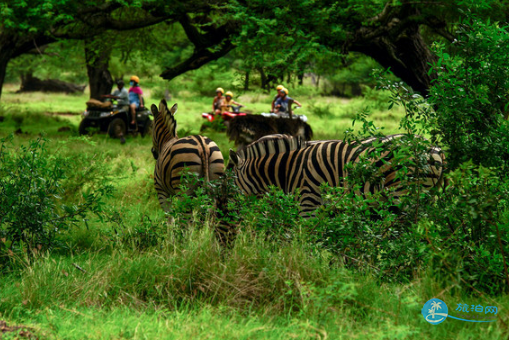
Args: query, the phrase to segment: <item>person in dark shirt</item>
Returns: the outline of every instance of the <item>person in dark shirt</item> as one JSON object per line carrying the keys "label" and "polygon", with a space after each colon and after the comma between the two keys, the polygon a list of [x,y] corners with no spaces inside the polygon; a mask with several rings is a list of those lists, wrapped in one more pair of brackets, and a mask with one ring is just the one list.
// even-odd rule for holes
{"label": "person in dark shirt", "polygon": [[296,100],[288,96],[288,91],[285,87],[279,91],[280,95],[280,97],[276,100],[275,105],[275,113],[279,114],[288,113],[290,112],[291,106],[290,108],[291,103],[295,103],[297,106],[302,107],[302,105]]}
{"label": "person in dark shirt", "polygon": [[280,96],[280,90],[284,88],[284,86],[283,85],[279,85],[276,87],[277,93],[272,102],[271,109],[270,113],[271,112],[274,112],[275,108],[275,103]]}

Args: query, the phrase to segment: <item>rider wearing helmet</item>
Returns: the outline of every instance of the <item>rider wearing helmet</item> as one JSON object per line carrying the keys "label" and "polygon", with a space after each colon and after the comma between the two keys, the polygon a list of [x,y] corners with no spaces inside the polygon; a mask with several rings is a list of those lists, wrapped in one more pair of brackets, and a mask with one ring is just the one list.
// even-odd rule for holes
{"label": "rider wearing helmet", "polygon": [[131,116],[131,125],[136,125],[136,116],[135,112],[137,108],[141,107],[142,108],[144,107],[142,95],[144,93],[139,85],[139,77],[133,75],[130,79],[129,99],[129,103]]}
{"label": "rider wearing helmet", "polygon": [[224,90],[220,87],[219,86],[216,90],[216,97],[214,97],[213,104],[213,111],[215,114],[219,114],[221,113],[222,105],[224,100],[223,93],[224,95]]}
{"label": "rider wearing helmet", "polygon": [[230,91],[229,91],[225,93],[225,98],[221,106],[221,113],[228,111],[231,106],[234,105],[241,106],[241,104],[233,100],[233,93]]}
{"label": "rider wearing helmet", "polygon": [[280,95],[280,97],[276,100],[275,107],[275,113],[281,114],[285,113],[289,113],[291,109],[291,106],[290,108],[291,103],[295,103],[297,106],[302,107],[302,105],[296,100],[288,96],[288,89],[284,88],[279,91]]}
{"label": "rider wearing helmet", "polygon": [[279,85],[276,87],[277,93],[277,94],[274,98],[272,102],[271,109],[270,113],[271,112],[274,112],[275,107],[275,103],[280,96],[280,90],[284,88],[284,86],[283,85]]}

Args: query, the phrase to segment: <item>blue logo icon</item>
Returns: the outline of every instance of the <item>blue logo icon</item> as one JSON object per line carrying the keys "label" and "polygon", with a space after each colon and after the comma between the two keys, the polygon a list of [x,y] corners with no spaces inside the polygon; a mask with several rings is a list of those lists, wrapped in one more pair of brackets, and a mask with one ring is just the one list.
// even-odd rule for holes
{"label": "blue logo icon", "polygon": [[485,307],[481,305],[471,305],[469,309],[469,304],[463,303],[459,303],[456,311],[460,312],[457,316],[449,315],[447,305],[441,299],[433,298],[425,303],[421,312],[426,321],[434,325],[442,323],[445,319],[450,318],[462,321],[481,323],[488,322],[494,322],[497,318],[498,308],[495,306],[489,306]]}
{"label": "blue logo icon", "polygon": [[448,308],[446,304],[441,299],[433,298],[426,302],[421,312],[424,317],[426,321],[434,325],[442,323],[448,316]]}

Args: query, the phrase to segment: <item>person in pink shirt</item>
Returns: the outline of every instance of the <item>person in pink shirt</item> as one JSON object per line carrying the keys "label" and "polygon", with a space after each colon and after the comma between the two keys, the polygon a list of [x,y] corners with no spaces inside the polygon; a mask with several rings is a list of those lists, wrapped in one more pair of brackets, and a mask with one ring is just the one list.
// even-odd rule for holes
{"label": "person in pink shirt", "polygon": [[129,103],[132,120],[130,125],[136,125],[136,116],[135,112],[138,107],[144,108],[143,100],[142,96],[143,92],[139,84],[139,77],[133,75],[130,79],[129,99]]}

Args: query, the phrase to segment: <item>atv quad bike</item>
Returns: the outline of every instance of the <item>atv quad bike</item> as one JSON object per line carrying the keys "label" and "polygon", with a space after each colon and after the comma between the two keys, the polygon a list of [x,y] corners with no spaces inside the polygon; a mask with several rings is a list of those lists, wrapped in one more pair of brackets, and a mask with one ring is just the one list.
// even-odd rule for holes
{"label": "atv quad bike", "polygon": [[89,128],[98,128],[102,132],[107,132],[111,138],[119,138],[128,134],[126,133],[135,133],[140,132],[141,136],[150,135],[152,132],[152,126],[151,111],[145,107],[136,109],[136,116],[137,128],[130,124],[131,120],[129,106],[110,105],[112,106],[109,108],[103,108],[89,107],[83,114],[82,120],[79,126],[79,134],[84,135],[89,133]]}
{"label": "atv quad bike", "polygon": [[208,121],[203,123],[201,127],[200,132],[204,132],[207,128],[211,128],[216,131],[225,131],[228,126],[230,121],[235,118],[241,116],[245,116],[250,113],[244,112],[240,112],[240,109],[244,106],[242,105],[237,106],[231,105],[226,105],[231,109],[220,114],[216,114],[213,112],[206,113],[202,113],[202,117]]}

